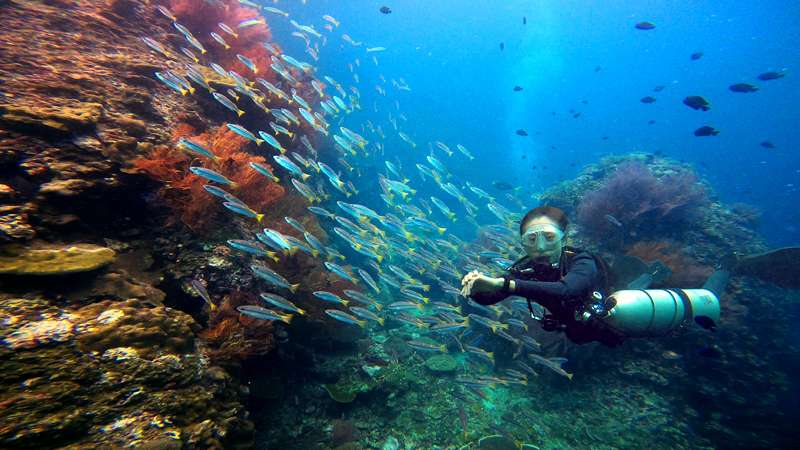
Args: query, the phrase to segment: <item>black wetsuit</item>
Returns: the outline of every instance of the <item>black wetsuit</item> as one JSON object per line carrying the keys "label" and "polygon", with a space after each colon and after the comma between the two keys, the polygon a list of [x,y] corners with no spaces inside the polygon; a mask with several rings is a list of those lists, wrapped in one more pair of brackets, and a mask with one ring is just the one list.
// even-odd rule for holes
{"label": "black wetsuit", "polygon": [[520,296],[539,303],[551,313],[543,319],[544,328],[549,331],[563,331],[571,341],[580,344],[597,341],[609,346],[619,345],[624,338],[596,320],[578,321],[574,317],[592,297],[592,293],[598,291],[605,296],[605,276],[599,269],[594,256],[590,253],[569,249],[562,253],[561,261],[557,268],[535,264],[526,256],[510,267],[507,277],[515,281],[515,288],[513,292],[501,291],[489,294],[484,293],[471,296],[476,302],[485,305],[498,303],[510,295]]}

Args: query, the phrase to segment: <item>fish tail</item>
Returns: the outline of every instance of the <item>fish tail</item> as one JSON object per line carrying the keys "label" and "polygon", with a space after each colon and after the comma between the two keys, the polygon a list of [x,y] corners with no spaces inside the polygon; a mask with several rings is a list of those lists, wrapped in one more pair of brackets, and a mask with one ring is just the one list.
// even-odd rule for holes
{"label": "fish tail", "polygon": [[278,258],[277,253],[273,252],[269,252],[269,254],[270,258],[274,260],[276,263],[280,261],[279,256]]}
{"label": "fish tail", "polygon": [[440,233],[438,234],[444,234],[444,233],[446,230],[446,228],[440,227],[436,230]]}
{"label": "fish tail", "polygon": [[349,301],[345,299],[342,299],[342,303],[345,307],[346,306],[349,304]]}
{"label": "fish tail", "polygon": [[422,297],[423,301],[423,303],[427,304],[428,302],[429,304],[430,299],[426,297]]}
{"label": "fish tail", "polygon": [[256,141],[257,145],[261,145],[264,141],[263,139],[258,139],[257,137]]}
{"label": "fish tail", "polygon": [[298,283],[296,284],[291,284],[289,288],[290,292],[295,293],[300,286],[300,284]]}
{"label": "fish tail", "polygon": [[283,321],[287,323],[288,324],[294,316],[294,314],[287,314],[283,316],[282,317]]}
{"label": "fish tail", "polygon": [[240,117],[245,114],[245,112],[241,110],[237,109],[237,116]]}
{"label": "fish tail", "polygon": [[297,313],[301,315],[305,315],[306,313],[306,311],[302,309],[297,308]]}
{"label": "fish tail", "polygon": [[317,257],[319,254],[320,253],[316,250],[312,250],[311,253],[313,257]]}
{"label": "fish tail", "polygon": [[365,328],[367,324],[367,322],[363,320],[361,321],[357,321],[357,323],[361,328]]}
{"label": "fish tail", "polygon": [[378,263],[381,263],[383,259],[383,256],[381,255],[376,255],[376,259]]}
{"label": "fish tail", "polygon": [[264,214],[262,213],[258,213],[257,212],[256,217],[257,222],[261,222],[264,217]]}
{"label": "fish tail", "polygon": [[301,176],[301,179],[304,181],[308,179],[309,177],[310,179],[310,175],[308,174],[303,173]]}
{"label": "fish tail", "polygon": [[571,373],[567,373],[566,376],[570,381],[573,377],[573,374]]}

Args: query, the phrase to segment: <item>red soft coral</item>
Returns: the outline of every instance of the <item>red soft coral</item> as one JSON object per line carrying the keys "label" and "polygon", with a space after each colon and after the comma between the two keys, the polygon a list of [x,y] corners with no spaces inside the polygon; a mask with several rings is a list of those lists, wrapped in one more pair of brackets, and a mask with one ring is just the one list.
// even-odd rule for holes
{"label": "red soft coral", "polygon": [[660,261],[672,271],[672,275],[662,284],[666,287],[687,288],[695,288],[700,286],[712,272],[712,268],[700,264],[682,250],[678,244],[668,241],[643,241],[635,244],[626,250],[627,255],[636,257],[646,262]]}
{"label": "red soft coral", "polygon": [[[169,6],[181,24],[187,27],[208,51],[207,58],[226,68],[251,77],[251,72],[235,55],[240,54],[251,59],[259,70],[259,76],[263,76],[267,79],[274,78],[274,73],[269,69],[270,55],[261,43],[271,40],[271,32],[265,21],[258,11],[233,0],[211,2],[192,0],[171,0]],[[244,28],[237,28],[242,21],[261,18],[262,23]],[[227,49],[210,37],[210,32],[215,32],[221,36],[231,48]],[[218,23],[224,23],[235,31],[239,37],[224,33]]]}
{"label": "red soft coral", "polygon": [[221,304],[210,313],[209,326],[200,335],[208,345],[208,353],[211,358],[217,361],[237,361],[245,359],[250,356],[266,354],[274,348],[275,342],[273,332],[274,328],[271,322],[252,318],[241,315],[236,308],[241,305],[252,304],[262,304],[254,294],[236,291],[224,298]]}
{"label": "red soft coral", "polygon": [[[209,182],[203,178],[193,174],[188,170],[191,165],[199,165],[178,149],[161,146],[155,149],[148,157],[133,161],[133,166],[155,179],[164,182],[164,186],[159,190],[159,194],[175,212],[178,219],[195,231],[201,231],[207,228],[224,209],[221,205],[221,199],[210,194],[202,187]],[[203,159],[202,166],[220,173],[237,184],[235,188],[225,187],[232,194],[236,196],[255,211],[263,211],[276,202],[284,195],[284,189],[251,168],[248,164],[255,162],[270,167],[263,157],[251,155],[242,149],[251,143],[222,125],[213,131],[199,134],[192,132],[192,128],[184,125],[176,128],[177,132],[175,139],[185,137],[210,149],[217,156],[216,160]]]}

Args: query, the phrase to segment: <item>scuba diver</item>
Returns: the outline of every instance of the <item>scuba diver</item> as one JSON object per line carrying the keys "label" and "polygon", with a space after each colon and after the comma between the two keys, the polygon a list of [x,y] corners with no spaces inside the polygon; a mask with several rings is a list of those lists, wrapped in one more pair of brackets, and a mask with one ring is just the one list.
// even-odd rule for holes
{"label": "scuba diver", "polygon": [[[482,305],[492,305],[510,296],[527,298],[531,318],[539,320],[544,331],[562,331],[574,343],[583,344],[595,341],[613,347],[621,344],[626,338],[663,335],[693,321],[704,328],[712,330],[719,318],[719,296],[728,282],[729,272],[720,269],[712,275],[702,289],[645,289],[653,279],[646,274],[636,280],[638,289],[621,290],[607,296],[608,280],[608,267],[601,258],[588,252],[566,246],[565,238],[569,221],[563,210],[549,206],[540,206],[529,211],[520,222],[521,243],[526,255],[509,267],[507,275],[498,278],[490,277],[477,271],[470,272],[462,278],[462,294]],[[531,301],[538,303],[548,311],[543,317],[536,317]]]}

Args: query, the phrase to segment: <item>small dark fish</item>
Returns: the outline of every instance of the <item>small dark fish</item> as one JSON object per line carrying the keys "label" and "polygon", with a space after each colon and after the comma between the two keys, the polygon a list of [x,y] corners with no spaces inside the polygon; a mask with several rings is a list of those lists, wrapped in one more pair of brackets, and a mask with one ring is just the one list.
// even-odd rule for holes
{"label": "small dark fish", "polygon": [[594,70],[595,73],[600,72],[602,70],[601,66],[596,66]]}
{"label": "small dark fish", "polygon": [[642,21],[644,22],[640,22],[635,25],[635,28],[641,30],[651,30],[655,28],[655,24],[652,23],[647,21]]}
{"label": "small dark fish", "polygon": [[499,46],[501,51],[503,51],[505,46],[504,47],[504,43],[502,42],[500,42]]}
{"label": "small dark fish", "polygon": [[733,92],[744,93],[749,93],[757,91],[759,87],[746,83],[738,83],[729,86],[729,90]]}
{"label": "small dark fish", "polygon": [[774,149],[776,148],[774,144],[767,140],[766,141],[762,141],[760,144],[761,147],[769,149]]}
{"label": "small dark fish", "polygon": [[779,79],[784,77],[786,73],[785,71],[780,71],[782,72],[766,72],[761,74],[757,77],[759,80],[766,81]]}
{"label": "small dark fish", "polygon": [[524,89],[520,86],[514,86],[513,91],[516,92],[522,91]]}
{"label": "small dark fish", "polygon": [[660,85],[653,87],[653,92],[658,92],[662,91],[665,87],[666,86]]}
{"label": "small dark fish", "polygon": [[506,182],[502,181],[495,181],[493,182],[492,183],[493,187],[500,190],[509,190],[513,189],[513,186]]}
{"label": "small dark fish", "polygon": [[693,60],[699,60],[705,54],[702,52],[695,52],[690,55],[690,59]]}
{"label": "small dark fish", "polygon": [[713,346],[708,346],[702,347],[697,350],[698,355],[707,358],[717,359],[723,356],[720,348],[715,345],[711,345]]}
{"label": "small dark fish", "polygon": [[522,136],[528,136],[528,132],[523,129],[518,129],[516,132],[517,135]]}
{"label": "small dark fish", "polygon": [[698,110],[706,111],[710,110],[710,103],[701,96],[687,96],[683,101],[683,103],[693,109]]}
{"label": "small dark fish", "polygon": [[710,126],[702,126],[694,131],[694,135],[699,137],[710,136],[715,136],[719,134],[719,131],[714,128]]}
{"label": "small dark fish", "polygon": [[640,102],[648,104],[656,102],[656,98],[655,98],[651,96],[645,96],[640,99]]}
{"label": "small dark fish", "polygon": [[600,139],[604,140],[608,140],[609,138],[608,136],[604,136]]}
{"label": "small dark fish", "polygon": [[387,6],[383,6],[378,10],[382,13],[385,14],[389,14],[393,11]]}
{"label": "small dark fish", "polygon": [[526,25],[527,23],[527,18],[524,16],[523,15],[522,21],[523,25]]}
{"label": "small dark fish", "polygon": [[573,114],[573,118],[577,118],[581,116],[582,113],[580,112],[576,112],[578,113]]}
{"label": "small dark fish", "polygon": [[581,103],[585,105],[589,103],[588,100],[581,100]]}
{"label": "small dark fish", "polygon": [[651,125],[655,123],[655,120],[652,120],[652,119],[648,121],[648,125]]}
{"label": "small dark fish", "polygon": [[697,324],[706,330],[715,331],[716,325],[713,319],[707,316],[702,315],[694,317],[694,319]]}

